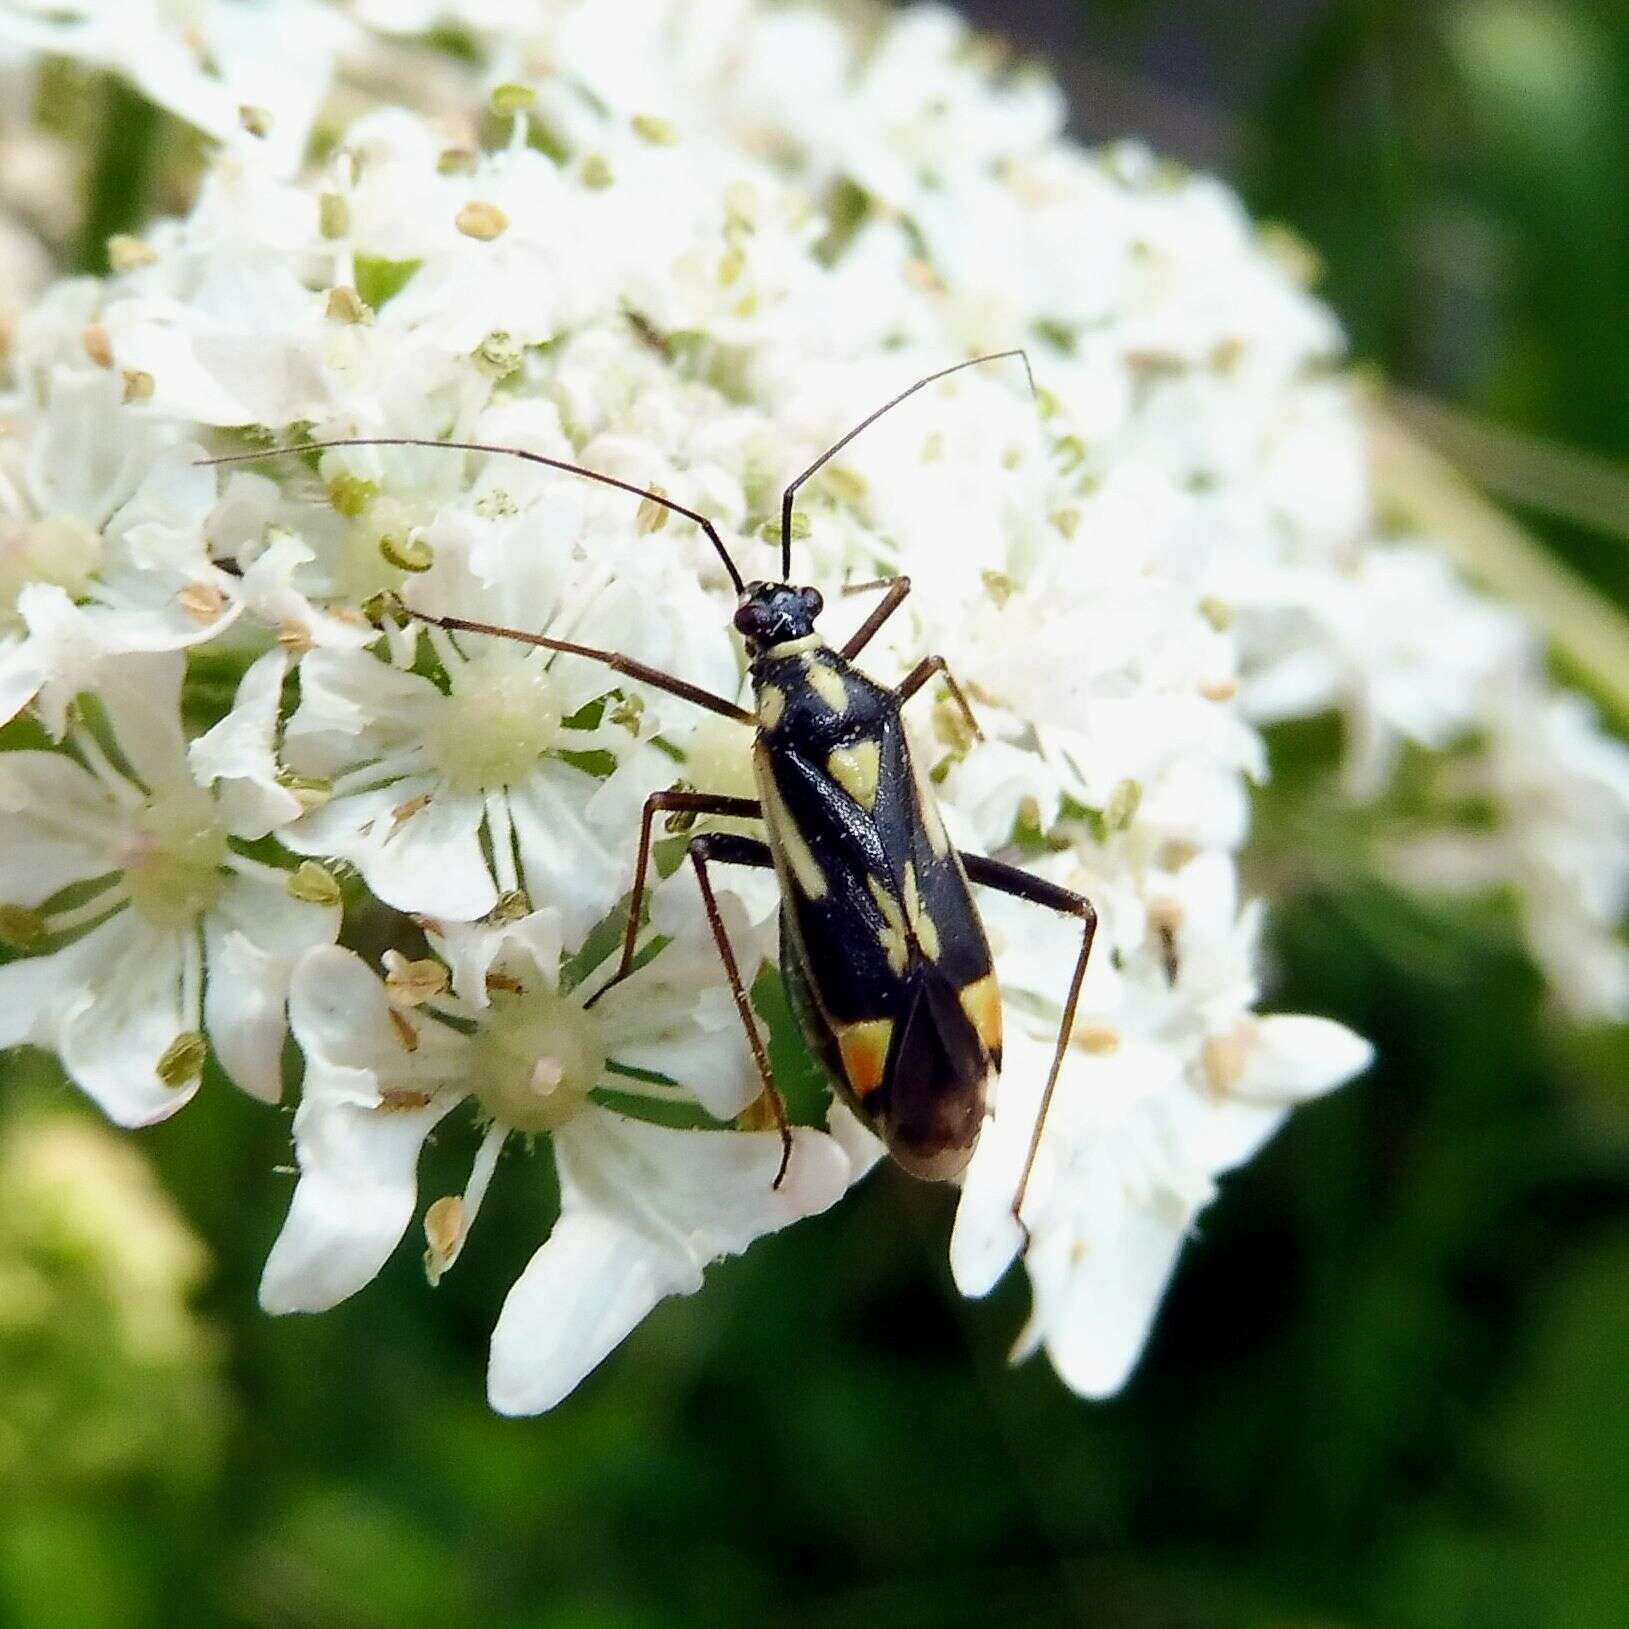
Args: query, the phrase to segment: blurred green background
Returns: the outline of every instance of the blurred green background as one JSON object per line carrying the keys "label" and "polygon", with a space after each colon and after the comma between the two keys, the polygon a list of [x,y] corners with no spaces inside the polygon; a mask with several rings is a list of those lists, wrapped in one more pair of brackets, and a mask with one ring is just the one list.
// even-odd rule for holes
{"label": "blurred green background", "polygon": [[[1106,1629],[1622,1629],[1629,1611],[1629,1052],[1623,1034],[1582,1030],[1554,1016],[1498,902],[1429,910],[1302,846],[1313,826],[1285,795],[1328,759],[1331,732],[1309,727],[1275,742],[1279,791],[1265,795],[1258,846],[1297,890],[1274,924],[1272,1005],[1338,1016],[1378,1041],[1383,1062],[1365,1081],[1306,1111],[1205,1217],[1138,1379],[1114,1404],[1073,1400],[1040,1361],[1010,1372],[1004,1346],[1025,1311],[1016,1281],[983,1306],[957,1300],[943,1262],[951,1201],[884,1170],[841,1209],[716,1270],[701,1297],[667,1305],[564,1408],[536,1422],[499,1421],[483,1403],[484,1343],[500,1299],[547,1223],[551,1195],[518,1182],[496,1184],[475,1251],[432,1293],[410,1248],[357,1300],[323,1319],[270,1321],[255,1310],[254,1286],[289,1193],[287,1125],[215,1081],[183,1118],[132,1140],[103,1132],[40,1058],[10,1059],[0,1145],[0,1626],[64,1629],[191,1624],[329,1629],[585,1629],[735,1623],[830,1627],[1090,1624]],[[1629,5],[1487,0],[1465,4],[990,1],[966,8],[1051,61],[1091,138],[1133,131],[1233,177],[1257,214],[1289,224],[1316,252],[1360,358],[1471,418],[1445,420],[1473,470],[1512,485],[1489,421],[1607,461],[1538,460],[1521,518],[1606,597],[1629,593],[1628,511],[1612,509],[1614,467],[1629,464]],[[162,143],[177,131],[124,96],[119,117]],[[141,168],[141,146],[113,143],[103,163]],[[84,241],[136,223],[97,216]]]}

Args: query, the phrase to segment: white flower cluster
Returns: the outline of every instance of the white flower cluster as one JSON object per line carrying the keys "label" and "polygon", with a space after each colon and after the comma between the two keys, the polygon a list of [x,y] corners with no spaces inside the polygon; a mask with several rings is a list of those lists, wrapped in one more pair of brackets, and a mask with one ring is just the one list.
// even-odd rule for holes
{"label": "white flower cluster", "polygon": [[[1428,552],[1377,542],[1334,323],[1287,275],[1226,190],[1129,150],[1089,155],[1061,139],[1059,98],[1043,80],[1000,77],[948,13],[927,9],[868,27],[761,0],[549,0],[518,25],[484,7],[370,7],[302,39],[358,58],[389,48],[378,30],[457,22],[485,59],[481,83],[437,118],[381,106],[346,126],[319,174],[291,180],[287,131],[305,132],[331,59],[299,71],[285,111],[270,77],[252,119],[206,121],[182,75],[169,104],[222,139],[193,211],[122,244],[113,277],[56,284],[15,323],[0,453],[0,718],[22,715],[0,760],[0,932],[21,955],[0,968],[0,1045],[41,1044],[122,1124],[167,1116],[196,1089],[209,1054],[245,1090],[276,1100],[287,1030],[303,1055],[296,1196],[262,1284],[270,1310],[319,1310],[368,1283],[414,1221],[420,1148],[456,1112],[478,1127],[469,1185],[422,1213],[432,1280],[458,1257],[505,1147],[549,1135],[562,1212],[498,1319],[490,1379],[495,1407],[532,1412],[561,1399],[662,1296],[695,1290],[707,1263],[836,1200],[877,1154],[850,1116],[798,1132],[785,1184],[750,1059],[687,868],[658,886],[640,970],[600,1003],[645,796],[673,784],[750,793],[749,732],[586,659],[427,627],[402,606],[615,649],[716,693],[744,690],[730,587],[697,530],[656,505],[507,458],[419,448],[347,448],[214,471],[199,457],[363,436],[473,440],[581,463],[710,515],[749,577],[776,570],[764,533],[784,482],[882,400],[953,359],[1028,343],[1042,399],[1013,365],[963,373],[874,426],[805,492],[795,573],[824,590],[836,632],[861,620],[843,585],[907,571],[917,590],[865,655],[881,680],[940,652],[976,701],[985,738],[926,697],[910,713],[954,838],[1089,894],[1103,923],[1025,1208],[1035,1312],[1025,1337],[1083,1394],[1113,1392],[1133,1366],[1180,1248],[1216,1187],[1300,1103],[1362,1070],[1366,1043],[1324,1019],[1258,1015],[1261,911],[1237,896],[1261,720],[1344,707],[1357,723],[1354,771],[1378,781],[1398,737],[1438,746],[1490,718],[1489,673],[1503,673],[1519,755],[1488,760],[1511,816],[1502,872],[1528,885],[1541,948],[1570,911],[1608,944],[1621,903],[1585,861],[1629,820],[1617,750],[1510,654],[1527,636],[1462,590]],[[1009,1212],[1061,1014],[1076,932],[1033,906],[992,898],[986,911],[1007,1007],[1007,1068],[961,1200],[950,1254],[959,1285],[983,1294],[1019,1253]],[[747,978],[776,955],[774,891],[749,875],[722,897]],[[97,8],[99,61],[136,51],[159,23],[117,8]],[[1598,792],[1557,804],[1544,795],[1552,756]]]}
{"label": "white flower cluster", "polygon": [[22,218],[21,208],[39,189],[42,179],[59,180],[51,171],[49,144],[34,135],[27,115],[33,100],[33,76],[24,56],[0,40],[0,349],[4,346],[20,310],[49,279],[50,267],[47,251]]}

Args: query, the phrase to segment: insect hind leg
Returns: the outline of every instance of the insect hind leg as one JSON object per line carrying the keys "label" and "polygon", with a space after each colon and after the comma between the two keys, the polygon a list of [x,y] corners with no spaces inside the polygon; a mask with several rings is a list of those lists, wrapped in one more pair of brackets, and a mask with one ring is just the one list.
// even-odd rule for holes
{"label": "insect hind leg", "polygon": [[656,816],[664,812],[752,819],[761,817],[761,809],[756,800],[723,795],[689,792],[675,788],[650,794],[643,808],[633,887],[619,965],[613,975],[585,1004],[590,1008],[632,973],[638,936],[641,927],[652,845],[653,825]]}
{"label": "insect hind leg", "polygon": [[1031,1235],[1022,1215],[1022,1209],[1073,1027],[1083,983],[1098,922],[1097,911],[1086,896],[1034,876],[1017,867],[979,855],[965,853],[961,856],[970,881],[1082,921],[1082,942],[1064,1004],[1053,1059],[1032,1130],[1023,1168],[1010,1209],[1028,1250]]}
{"label": "insect hind leg", "polygon": [[706,915],[723,964],[735,1004],[782,1143],[780,1164],[772,1186],[778,1190],[785,1178],[792,1149],[792,1139],[786,1103],[775,1081],[768,1057],[708,873],[709,864],[735,865],[757,869],[773,868],[769,847],[758,840],[725,833],[705,833],[692,838],[687,851],[696,873]]}

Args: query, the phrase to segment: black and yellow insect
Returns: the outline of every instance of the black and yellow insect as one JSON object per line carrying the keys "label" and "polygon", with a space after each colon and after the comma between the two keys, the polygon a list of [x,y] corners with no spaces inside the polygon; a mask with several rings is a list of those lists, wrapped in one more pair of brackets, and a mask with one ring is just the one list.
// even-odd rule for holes
{"label": "black and yellow insect", "polygon": [[971,889],[984,885],[1079,919],[1083,927],[1052,1064],[1012,1209],[1017,1217],[1073,1022],[1097,918],[1088,899],[989,857],[957,852],[949,840],[931,783],[911,754],[900,710],[933,676],[941,674],[976,732],[972,711],[941,657],[926,656],[892,689],[872,681],[853,662],[911,591],[905,576],[852,588],[886,590],[873,612],[841,647],[829,646],[816,628],[823,598],[790,580],[793,507],[797,490],[860,432],[917,391],[963,368],[1024,354],[1014,351],[960,363],[920,380],[868,417],[791,483],[781,499],[781,580],[746,582],[710,520],[662,495],[585,468],[513,448],[400,438],[332,440],[322,446],[416,445],[516,456],[624,490],[696,522],[717,551],[739,596],[733,624],[747,643],[754,704],[750,710],[619,653],[452,616],[419,616],[447,629],[500,636],[593,660],[752,728],[757,800],[676,789],[651,795],[643,812],[623,953],[616,973],[593,1000],[629,974],[635,962],[656,819],[665,813],[761,820],[764,840],[719,831],[696,834],[687,845],[712,930],[785,1149],[778,1184],[792,1148],[787,1119],[708,872],[715,864],[775,869],[781,887],[781,968],[791,1008],[837,1089],[903,1168],[924,1179],[951,1179],[965,1169],[980,1134],[1002,1058],[1002,1005],[991,953]]}

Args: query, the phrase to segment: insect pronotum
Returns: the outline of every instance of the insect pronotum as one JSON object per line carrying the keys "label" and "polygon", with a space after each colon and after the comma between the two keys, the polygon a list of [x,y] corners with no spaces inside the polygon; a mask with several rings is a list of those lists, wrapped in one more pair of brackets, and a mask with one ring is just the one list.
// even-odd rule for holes
{"label": "insect pronotum", "polygon": [[752,729],[756,800],[675,788],[650,795],[643,810],[625,935],[617,968],[590,1004],[633,971],[651,860],[653,822],[663,813],[758,820],[765,840],[712,831],[694,835],[687,844],[707,917],[783,1148],[778,1187],[792,1147],[787,1114],[716,899],[709,868],[721,865],[775,870],[781,889],[781,968],[790,1004],[806,1040],[839,1092],[903,1168],[922,1179],[949,1180],[963,1172],[978,1141],[1002,1058],[1002,1007],[992,956],[970,887],[982,885],[1078,919],[1083,927],[1050,1068],[1011,1208],[1021,1230],[1024,1200],[1074,1021],[1097,920],[1089,899],[991,857],[956,851],[949,842],[931,782],[912,758],[900,710],[932,677],[941,676],[976,734],[974,713],[942,657],[928,654],[892,689],[879,685],[855,667],[855,659],[909,595],[908,576],[850,585],[845,592],[885,591],[873,611],[841,647],[829,646],[814,626],[824,604],[818,590],[791,583],[794,503],[799,489],[860,433],[921,389],[969,367],[1028,355],[1012,350],[962,361],[918,380],[863,420],[791,482],[781,498],[780,579],[746,581],[709,518],[665,496],[588,468],[516,448],[408,437],[357,437],[205,461],[218,465],[342,447],[414,446],[519,458],[621,490],[694,522],[716,551],[739,598],[733,622],[746,643],[753,696],[751,709],[620,653],[455,616],[411,615],[447,630],[499,637],[592,660]]}

